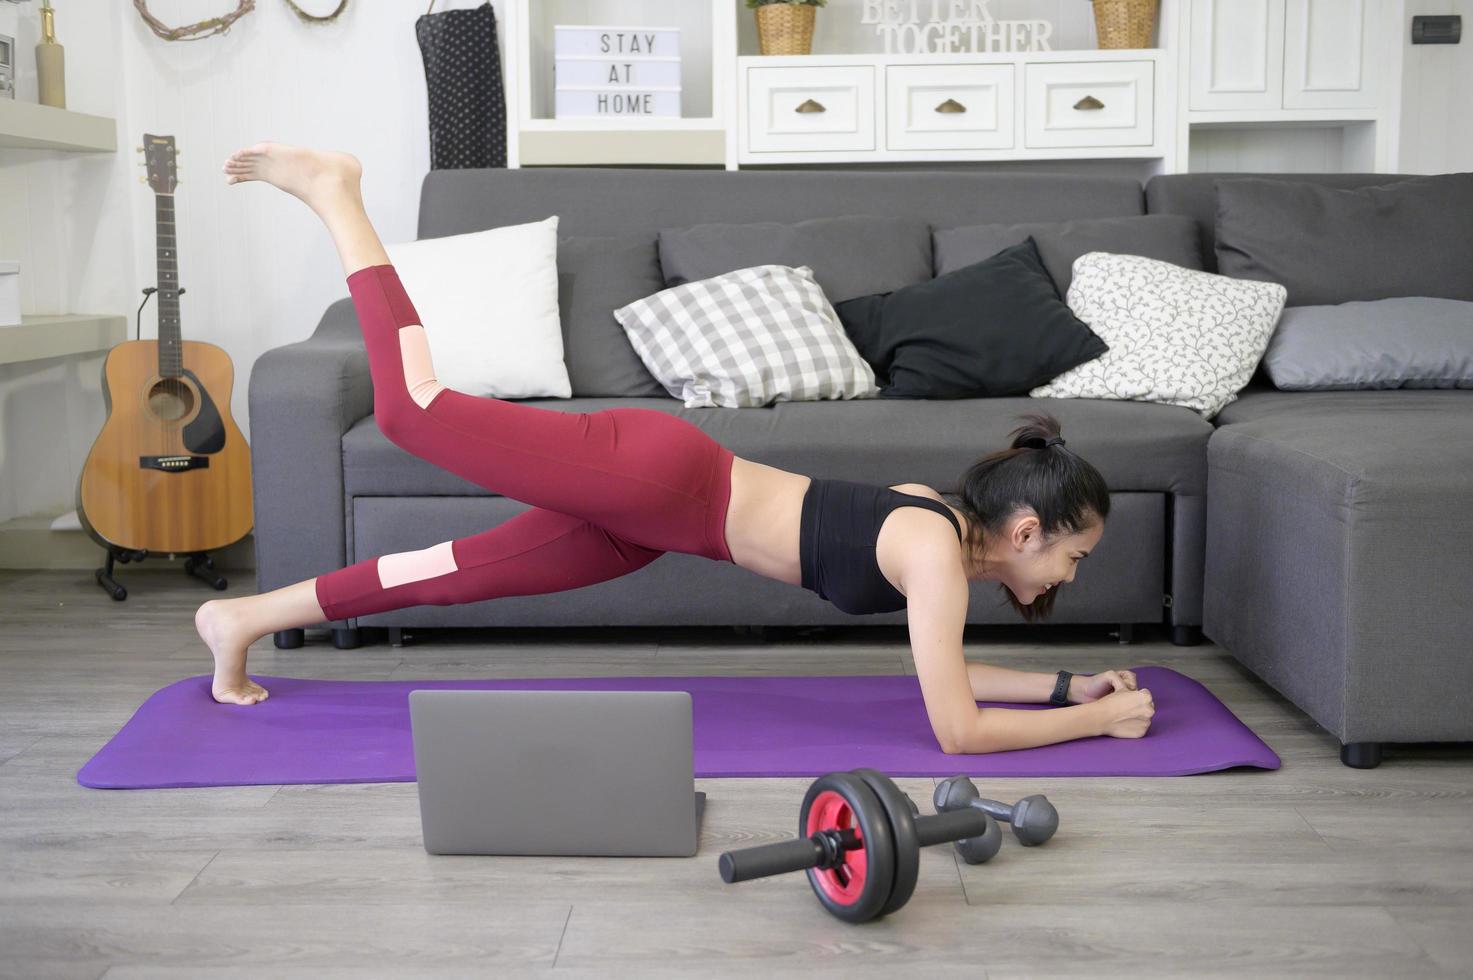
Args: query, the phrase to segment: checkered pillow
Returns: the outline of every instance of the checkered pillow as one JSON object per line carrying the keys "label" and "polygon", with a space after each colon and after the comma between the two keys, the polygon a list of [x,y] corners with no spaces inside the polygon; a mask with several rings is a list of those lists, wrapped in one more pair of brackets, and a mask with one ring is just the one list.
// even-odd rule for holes
{"label": "checkered pillow", "polygon": [[807,266],[761,265],[669,288],[613,311],[634,348],[654,377],[687,407],[759,407],[778,401],[875,397],[878,391],[873,371],[848,338],[835,311]]}

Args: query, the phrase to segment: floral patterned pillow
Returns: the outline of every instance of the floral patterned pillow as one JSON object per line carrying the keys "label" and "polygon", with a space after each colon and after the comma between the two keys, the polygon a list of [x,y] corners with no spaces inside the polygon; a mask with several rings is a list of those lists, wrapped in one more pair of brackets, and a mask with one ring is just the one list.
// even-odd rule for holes
{"label": "floral patterned pillow", "polygon": [[1110,346],[1104,355],[1064,372],[1029,393],[1035,397],[1082,398],[1151,401],[1191,408],[1210,420],[1246,386],[1266,349],[1285,304],[1286,288],[1278,283],[1236,279],[1138,256],[1090,251],[1075,261],[1067,301],[1073,312]]}

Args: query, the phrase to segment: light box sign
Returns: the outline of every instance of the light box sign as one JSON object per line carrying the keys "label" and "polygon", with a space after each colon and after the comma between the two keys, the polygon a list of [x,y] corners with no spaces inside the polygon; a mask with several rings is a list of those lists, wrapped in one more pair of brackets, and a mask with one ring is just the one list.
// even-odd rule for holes
{"label": "light box sign", "polygon": [[681,116],[681,76],[680,29],[667,27],[560,25],[554,26],[554,72],[555,114],[557,118],[582,117],[625,118]]}

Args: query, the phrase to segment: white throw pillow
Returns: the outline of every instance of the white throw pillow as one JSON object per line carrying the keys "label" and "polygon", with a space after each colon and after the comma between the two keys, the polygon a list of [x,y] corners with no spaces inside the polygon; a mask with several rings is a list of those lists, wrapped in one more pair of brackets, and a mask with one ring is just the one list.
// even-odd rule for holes
{"label": "white throw pillow", "polygon": [[571,387],[565,363],[559,314],[556,258],[558,217],[554,215],[542,221],[385,246],[387,253],[423,323],[436,378],[444,386],[469,395],[504,398],[571,397]]}
{"label": "white throw pillow", "polygon": [[730,272],[716,277],[667,288],[614,311],[635,350],[655,378],[687,407],[761,407],[773,402],[872,397],[879,393],[872,368],[858,353],[810,268],[770,264]]}
{"label": "white throw pillow", "polygon": [[1106,354],[1067,371],[1029,393],[1035,397],[1084,398],[1153,401],[1195,409],[1209,419],[1238,397],[1263,355],[1285,303],[1286,287],[1276,283],[1237,279],[1138,256],[1091,252],[1075,260],[1067,301],[1073,312],[1110,346]]}

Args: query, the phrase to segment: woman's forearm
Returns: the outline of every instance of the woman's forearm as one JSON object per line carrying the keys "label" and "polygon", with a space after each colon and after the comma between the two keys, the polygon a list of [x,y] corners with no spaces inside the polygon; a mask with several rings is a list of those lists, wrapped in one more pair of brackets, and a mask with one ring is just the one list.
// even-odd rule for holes
{"label": "woman's forearm", "polygon": [[968,662],[966,666],[974,700],[1020,703],[1044,703],[1049,701],[1057,677],[1056,673],[1043,673],[1023,671],[975,662]]}
{"label": "woman's forearm", "polygon": [[980,708],[955,745],[942,747],[949,754],[990,753],[1045,745],[1104,734],[1096,702],[1045,710],[1031,710],[996,708]]}

